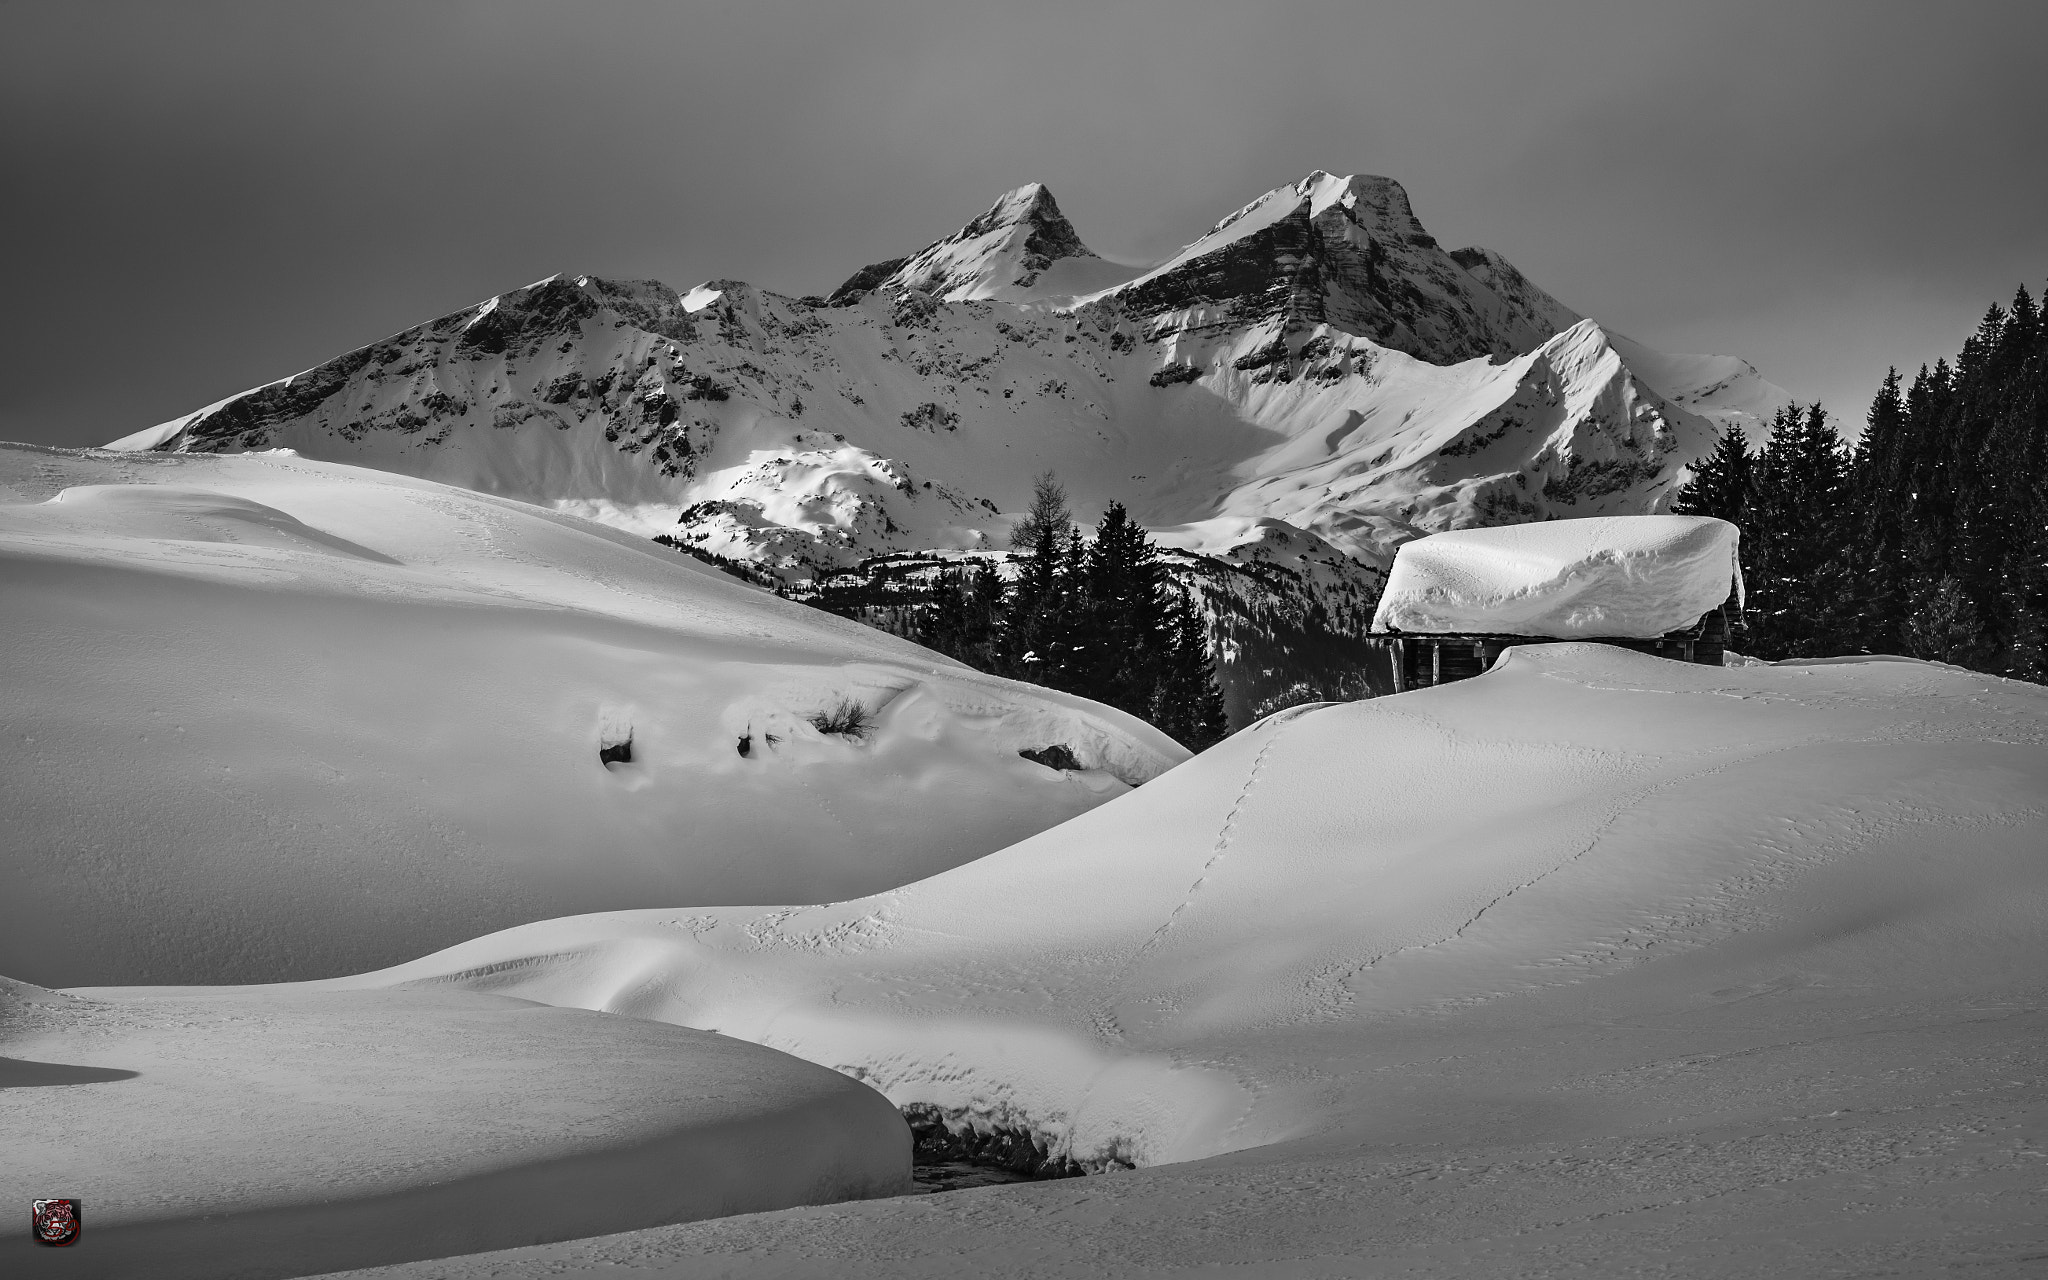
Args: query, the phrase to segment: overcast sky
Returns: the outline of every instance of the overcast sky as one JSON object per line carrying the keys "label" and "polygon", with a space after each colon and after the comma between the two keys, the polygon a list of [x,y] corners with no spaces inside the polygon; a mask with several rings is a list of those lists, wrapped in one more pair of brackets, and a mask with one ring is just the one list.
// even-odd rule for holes
{"label": "overcast sky", "polygon": [[0,2],[0,229],[9,253],[0,439],[99,444],[555,271],[658,278],[678,286],[727,275],[790,293],[825,292],[864,263],[909,252],[958,227],[1010,186],[1045,181],[1091,247],[1112,257],[1160,258],[1262,192],[1318,168],[1395,176],[1440,242],[1492,246],[1573,307],[1659,348],[1743,354],[1775,381],[1859,423],[1883,370],[1953,353],[1987,304],[2048,275],[2048,3],[1722,2],[1427,3],[757,0],[730,4]]}

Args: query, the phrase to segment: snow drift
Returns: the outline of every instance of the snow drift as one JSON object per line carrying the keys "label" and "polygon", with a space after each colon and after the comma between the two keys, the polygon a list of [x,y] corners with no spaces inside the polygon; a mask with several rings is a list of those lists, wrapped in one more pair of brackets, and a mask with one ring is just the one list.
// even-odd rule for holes
{"label": "snow drift", "polygon": [[[643,1022],[536,1009],[505,997],[629,1013],[784,1048],[971,1126],[1021,1130],[1086,1161],[1147,1166],[1107,1177],[682,1224],[386,1269],[394,1276],[901,1276],[1292,1275],[1606,1273],[1617,1256],[1704,1278],[1881,1272],[2025,1275],[2046,1245],[2038,1212],[2047,1018],[2037,964],[2048,943],[2048,691],[1930,664],[1883,658],[1710,669],[1588,644],[1522,646],[1484,677],[1361,704],[1298,709],[1267,720],[1145,787],[989,857],[866,899],[822,906],[636,910],[526,924],[377,974],[257,991],[82,991],[95,1005],[23,1028],[21,1006],[64,999],[11,987],[0,1009],[1,1067],[50,1096],[47,1110],[23,1105],[4,1169],[98,1159],[93,1176],[136,1188],[129,1220],[189,1224],[227,1192],[294,1202],[313,1178],[291,1150],[254,1151],[255,1190],[229,1184],[221,1143],[280,1132],[349,1157],[318,1171],[344,1194],[283,1223],[303,1270],[363,1261],[354,1194],[376,1185],[449,1209],[437,1247],[487,1247],[503,1222],[496,1197],[463,1197],[512,1162],[529,1239],[607,1229],[584,1192],[646,1166],[610,1138],[645,1121],[682,1143],[704,1110],[735,1105],[720,1070],[765,1119],[818,1081]],[[490,1119],[465,1133],[341,1130],[400,1067],[393,1119],[473,1082],[448,1120]],[[844,1152],[831,1107],[767,1142]],[[189,1167],[195,1194],[173,1205],[133,1179]],[[596,1095],[558,1097],[565,1039]],[[222,1139],[206,1121],[256,1094]],[[737,1184],[768,1174],[758,1155],[732,1162]],[[597,1162],[536,1160],[569,1144]],[[512,1126],[515,1151],[477,1139]]]}
{"label": "snow drift", "polygon": [[460,992],[319,993],[293,988],[57,992],[0,979],[0,1193],[16,1204],[56,1193],[84,1198],[86,1232],[77,1249],[52,1254],[12,1231],[0,1249],[4,1273],[253,1280],[859,1197],[900,1194],[909,1186],[910,1136],[901,1116],[871,1089],[809,1063],[722,1036]]}
{"label": "snow drift", "polygon": [[[0,874],[0,971],[43,983],[269,980],[362,970],[516,922],[624,905],[821,901],[873,892],[968,860],[1080,813],[1184,759],[1185,751],[1140,721],[1084,700],[983,675],[903,641],[750,589],[665,548],[584,520],[432,483],[283,455],[129,455],[0,447]],[[1060,773],[1018,755],[1063,743],[1084,767]],[[822,732],[841,704],[867,713],[859,733]]]}
{"label": "snow drift", "polygon": [[617,912],[528,925],[335,986],[453,985],[718,1029],[854,1073],[900,1102],[929,1102],[968,1124],[1025,1125],[1080,1162],[1160,1164],[1352,1129],[1377,1105],[1374,1044],[1393,1027],[1541,1017],[1571,1008],[1571,988],[1593,983],[1649,1018],[1684,1016],[1705,993],[1797,970],[1818,999],[1854,1004],[1874,972],[1900,992],[1968,992],[2048,946],[2047,690],[1905,660],[1716,669],[1589,645],[1517,647],[1485,677],[1403,695],[1275,715],[1135,793],[979,861],[881,895],[822,907]]}
{"label": "snow drift", "polygon": [[1691,624],[1741,591],[1738,528],[1710,517],[1659,515],[1580,519],[1439,533],[1400,547],[1373,622],[1374,630],[1419,633],[1475,632],[1562,638],[1596,637],[1653,638]]}

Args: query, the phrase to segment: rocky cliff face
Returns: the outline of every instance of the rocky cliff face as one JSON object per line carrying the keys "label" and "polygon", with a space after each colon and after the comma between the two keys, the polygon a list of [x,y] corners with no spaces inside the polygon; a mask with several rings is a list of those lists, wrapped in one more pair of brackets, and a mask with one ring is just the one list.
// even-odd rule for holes
{"label": "rocky cliff face", "polygon": [[1168,263],[1116,291],[1134,313],[1150,315],[1189,309],[1221,309],[1205,323],[1228,326],[1275,322],[1286,333],[1322,325],[1437,364],[1524,353],[1557,331],[1510,306],[1437,244],[1415,217],[1404,189],[1391,179],[1370,176],[1338,177],[1318,172],[1289,187],[1274,190],[1222,222]]}

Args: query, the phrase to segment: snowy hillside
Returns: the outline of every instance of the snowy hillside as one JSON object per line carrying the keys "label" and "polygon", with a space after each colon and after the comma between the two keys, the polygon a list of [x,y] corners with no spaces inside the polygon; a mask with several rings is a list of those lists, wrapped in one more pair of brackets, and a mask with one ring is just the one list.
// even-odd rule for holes
{"label": "snowy hillside", "polygon": [[1577,317],[1485,250],[1443,251],[1421,226],[1396,182],[1318,173],[1264,195],[1165,262],[1141,271],[1090,252],[1042,185],[1020,187],[961,230],[912,255],[864,269],[827,298],[793,299],[727,280],[679,292],[657,283],[554,276],[118,442],[116,448],[215,453],[281,447],[528,500],[799,576],[880,554],[999,545],[1041,470],[1059,472],[1084,517],[1119,499],[1149,528],[1179,527],[1214,551],[1252,522],[1280,520],[1350,558],[1357,581],[1371,581],[1399,542],[1425,531],[1561,516],[1646,512],[1664,501],[1679,467],[1711,443],[1710,415],[1759,412],[1774,390],[1719,363],[1651,354]]}
{"label": "snowy hillside", "polygon": [[[863,900],[806,908],[630,911],[528,925],[324,989],[467,988],[720,1030],[827,1064],[966,1126],[1035,1133],[1055,1153],[1136,1174],[745,1224],[746,1249],[717,1274],[909,1274],[1084,1275],[1321,1260],[1287,1275],[1361,1275],[1361,1259],[1404,1260],[1425,1275],[1495,1274],[1536,1244],[1568,1275],[1653,1236],[1675,1274],[1832,1275],[1875,1257],[1911,1274],[2036,1252],[2042,1022],[2038,960],[2048,946],[2048,701],[2040,688],[1894,658],[1708,669],[1586,644],[1518,648],[1483,678],[1364,703],[1282,713],[1135,793],[973,864]],[[688,1274],[739,1238],[710,1225],[437,1266],[436,1275]]]}
{"label": "snowy hillside", "polygon": [[[520,921],[626,905],[825,901],[876,891],[961,863],[1083,812],[1185,759],[1186,752],[1142,722],[1084,700],[983,675],[913,645],[746,587],[671,550],[582,519],[408,477],[275,453],[223,456],[63,451],[0,445],[0,811],[0,974],[47,983],[270,980],[362,970]],[[1018,755],[1063,743],[1083,768],[1061,773]]]}

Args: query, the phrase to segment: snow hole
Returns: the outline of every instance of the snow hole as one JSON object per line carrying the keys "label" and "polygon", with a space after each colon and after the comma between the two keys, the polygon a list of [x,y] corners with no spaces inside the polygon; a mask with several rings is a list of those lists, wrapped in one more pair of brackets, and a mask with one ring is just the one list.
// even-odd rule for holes
{"label": "snow hole", "polygon": [[598,727],[598,757],[601,764],[609,771],[617,773],[634,762],[634,731],[630,718],[620,711],[608,708],[601,712]]}

